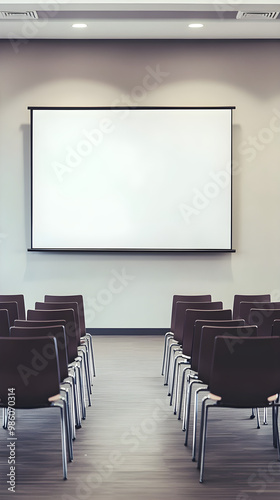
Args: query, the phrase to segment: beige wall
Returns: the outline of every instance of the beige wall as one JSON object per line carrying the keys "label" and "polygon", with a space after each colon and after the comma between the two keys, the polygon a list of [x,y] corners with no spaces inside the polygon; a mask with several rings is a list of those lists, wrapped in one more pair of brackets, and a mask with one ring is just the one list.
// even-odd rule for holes
{"label": "beige wall", "polygon": [[[28,41],[19,45],[16,53],[9,41],[0,41],[0,293],[24,293],[29,308],[46,293],[80,293],[84,294],[88,327],[135,328],[164,327],[169,325],[171,297],[174,293],[212,293],[214,299],[223,300],[226,307],[232,307],[233,294],[270,292],[275,299],[280,296],[280,103],[280,41]],[[26,250],[30,246],[29,211],[29,106],[109,106],[122,103],[138,105],[169,106],[237,106],[233,116],[234,164],[233,189],[233,247],[237,249],[235,254],[89,254],[31,253]]]}

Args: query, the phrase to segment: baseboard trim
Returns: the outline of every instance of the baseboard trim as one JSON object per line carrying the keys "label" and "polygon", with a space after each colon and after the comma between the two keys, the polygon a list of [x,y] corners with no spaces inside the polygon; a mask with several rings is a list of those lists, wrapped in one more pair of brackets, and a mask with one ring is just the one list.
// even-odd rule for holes
{"label": "baseboard trim", "polygon": [[168,329],[168,327],[166,328],[87,328],[87,332],[91,334],[92,335],[163,335],[168,331],[170,330],[170,326]]}

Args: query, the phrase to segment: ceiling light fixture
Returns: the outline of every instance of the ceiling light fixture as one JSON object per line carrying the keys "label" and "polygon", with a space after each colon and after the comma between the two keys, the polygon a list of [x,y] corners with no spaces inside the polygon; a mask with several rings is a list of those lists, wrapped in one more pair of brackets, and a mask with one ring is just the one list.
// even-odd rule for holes
{"label": "ceiling light fixture", "polygon": [[76,23],[71,26],[74,28],[80,28],[80,29],[88,27],[87,26],[87,24],[81,23]]}
{"label": "ceiling light fixture", "polygon": [[187,26],[190,28],[202,28],[204,25],[200,23],[192,23]]}

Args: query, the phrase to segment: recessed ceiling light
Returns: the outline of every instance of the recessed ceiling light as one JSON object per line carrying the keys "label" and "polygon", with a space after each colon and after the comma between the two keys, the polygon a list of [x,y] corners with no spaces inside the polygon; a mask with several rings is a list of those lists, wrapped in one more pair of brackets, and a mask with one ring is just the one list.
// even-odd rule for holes
{"label": "recessed ceiling light", "polygon": [[76,23],[71,26],[74,28],[80,28],[80,29],[88,27],[87,26],[87,24],[81,23]]}
{"label": "recessed ceiling light", "polygon": [[189,24],[188,27],[191,28],[202,28],[204,25],[200,23],[191,23],[193,24]]}

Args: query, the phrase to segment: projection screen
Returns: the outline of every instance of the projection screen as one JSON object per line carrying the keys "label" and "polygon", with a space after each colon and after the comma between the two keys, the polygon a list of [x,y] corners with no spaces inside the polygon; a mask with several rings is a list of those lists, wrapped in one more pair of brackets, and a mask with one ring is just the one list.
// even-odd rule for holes
{"label": "projection screen", "polygon": [[31,250],[123,251],[232,251],[232,111],[234,107],[212,108],[162,107],[112,108],[108,107],[82,108],[53,108],[29,107],[31,114]]}

